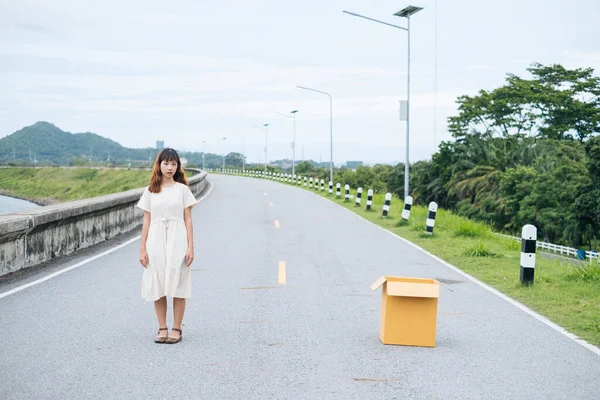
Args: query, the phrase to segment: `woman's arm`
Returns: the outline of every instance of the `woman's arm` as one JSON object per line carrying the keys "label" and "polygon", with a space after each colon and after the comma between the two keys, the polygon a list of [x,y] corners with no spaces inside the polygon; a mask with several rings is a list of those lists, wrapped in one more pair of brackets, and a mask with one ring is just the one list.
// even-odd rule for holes
{"label": "woman's arm", "polygon": [[141,238],[140,253],[140,263],[146,268],[148,264],[148,257],[146,249],[146,243],[150,224],[151,220],[151,215],[149,211],[144,211],[144,216],[142,230]]}
{"label": "woman's arm", "polygon": [[191,214],[192,207],[187,207],[184,211],[184,220],[186,228],[187,234],[187,240],[188,244],[186,252],[186,266],[190,266],[193,261],[194,257],[193,231],[193,228]]}

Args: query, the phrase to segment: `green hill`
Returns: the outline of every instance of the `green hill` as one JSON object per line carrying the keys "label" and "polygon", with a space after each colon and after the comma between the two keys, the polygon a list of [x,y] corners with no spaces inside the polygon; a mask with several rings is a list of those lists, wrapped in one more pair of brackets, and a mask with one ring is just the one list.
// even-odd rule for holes
{"label": "green hill", "polygon": [[[134,149],[124,147],[118,143],[94,133],[72,133],[63,131],[51,123],[41,121],[21,129],[7,136],[0,139],[0,165],[35,165],[39,166],[66,165],[112,165],[126,165],[130,162],[132,167],[143,166],[149,166],[149,160],[153,161],[158,153],[157,149],[151,148]],[[222,165],[222,156],[208,153],[205,156],[205,168],[217,168]],[[202,153],[196,152],[184,152],[179,155],[186,158],[190,164],[202,167]]]}

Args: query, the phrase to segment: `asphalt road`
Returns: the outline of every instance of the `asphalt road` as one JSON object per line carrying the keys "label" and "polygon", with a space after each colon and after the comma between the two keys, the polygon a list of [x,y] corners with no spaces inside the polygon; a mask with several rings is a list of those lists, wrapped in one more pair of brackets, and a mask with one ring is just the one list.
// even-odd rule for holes
{"label": "asphalt road", "polygon": [[[193,268],[192,299],[188,300],[183,329],[183,341],[175,346],[153,343],[157,327],[153,305],[139,298],[142,269],[138,262],[139,240],[63,274],[0,299],[0,399],[178,399],[546,399],[598,399],[600,391],[600,357],[506,301],[388,233],[311,192],[269,181],[240,177],[208,175],[215,187],[193,212],[196,259]],[[441,279],[453,292],[440,287],[436,348],[385,346],[379,341],[380,290],[373,292],[369,286],[381,275],[414,276]],[[73,257],[63,263],[0,285],[1,293],[74,263]],[[85,257],[125,241],[121,238],[86,252]]]}

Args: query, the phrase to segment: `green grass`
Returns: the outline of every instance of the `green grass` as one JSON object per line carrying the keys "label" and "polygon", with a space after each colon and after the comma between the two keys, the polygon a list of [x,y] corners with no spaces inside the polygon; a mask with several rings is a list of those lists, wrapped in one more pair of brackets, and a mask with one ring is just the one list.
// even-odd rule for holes
{"label": "green grass", "polygon": [[[372,211],[365,211],[366,195],[360,207],[355,207],[354,202],[344,202],[343,195],[340,199],[328,194],[326,190],[319,194],[354,212],[368,220],[402,237],[407,239],[480,280],[522,303],[585,340],[595,345],[600,345],[600,263],[582,263],[580,267],[576,267],[570,262],[545,258],[538,255],[536,259],[535,281],[533,286],[522,286],[519,281],[520,267],[520,242],[496,235],[484,224],[468,220],[443,209],[437,211],[433,234],[425,234],[425,227],[428,211],[426,207],[412,205],[409,222],[401,222],[403,203],[396,195],[392,198],[390,210],[387,219],[381,216],[384,194],[374,194]],[[355,195],[355,189],[350,193]]]}
{"label": "green grass", "polygon": [[457,220],[453,226],[454,233],[456,237],[477,238],[489,238],[491,231],[488,227],[480,223],[471,220],[467,220],[453,215]]}
{"label": "green grass", "polygon": [[596,258],[593,262],[589,263],[583,263],[573,269],[573,271],[567,275],[567,279],[579,282],[600,282],[600,262]]}
{"label": "green grass", "polygon": [[491,251],[487,245],[483,241],[479,240],[477,243],[470,246],[465,249],[462,254],[466,256],[473,257],[500,257],[502,256]]}
{"label": "green grass", "polygon": [[117,193],[146,186],[149,181],[150,172],[146,170],[122,170],[75,168],[0,168],[0,186],[2,193],[30,200],[42,204],[48,204],[94,197],[113,193]]}

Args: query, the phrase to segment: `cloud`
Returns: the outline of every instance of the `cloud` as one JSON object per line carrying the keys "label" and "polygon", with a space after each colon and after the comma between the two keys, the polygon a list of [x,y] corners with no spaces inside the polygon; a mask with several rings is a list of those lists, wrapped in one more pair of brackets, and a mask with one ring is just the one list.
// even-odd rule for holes
{"label": "cloud", "polygon": [[475,64],[473,65],[469,65],[465,67],[466,72],[467,71],[486,71],[497,70],[498,68],[491,65],[485,64]]}
{"label": "cloud", "polygon": [[16,21],[13,25],[17,29],[40,34],[47,35],[55,35],[58,33],[54,29],[38,24],[27,22]]}
{"label": "cloud", "polygon": [[[214,117],[253,117],[269,114],[271,110],[302,107],[317,118],[321,117],[323,99],[317,94],[300,91],[296,86],[300,84],[321,88],[335,87],[340,82],[354,82],[350,91],[359,92],[362,85],[368,85],[377,80],[397,81],[405,76],[404,71],[377,67],[349,66],[279,66],[244,58],[219,58],[155,51],[124,52],[79,48],[72,46],[43,46],[31,45],[11,45],[0,49],[0,58],[33,57],[39,59],[31,64],[48,66],[48,60],[63,60],[53,73],[23,69],[7,71],[7,92],[12,94],[10,100],[15,106],[26,109],[36,109],[82,111],[149,112],[190,111]],[[372,96],[370,90],[361,96],[338,95],[335,100],[337,110],[343,116],[382,115],[397,107],[398,96]],[[412,107],[433,107],[433,95],[415,93]],[[438,102],[439,107],[452,106],[448,97],[455,94],[439,93]],[[111,67],[120,67],[122,74],[115,74]]]}

